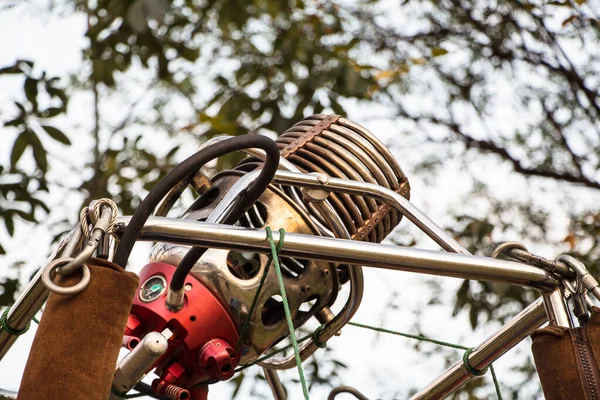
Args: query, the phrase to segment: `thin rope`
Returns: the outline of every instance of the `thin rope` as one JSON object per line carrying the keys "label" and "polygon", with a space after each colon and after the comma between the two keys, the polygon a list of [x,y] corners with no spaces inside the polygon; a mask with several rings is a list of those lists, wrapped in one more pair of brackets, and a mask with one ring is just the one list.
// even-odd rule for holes
{"label": "thin rope", "polygon": [[[299,355],[299,350],[292,318],[288,302],[284,283],[275,243],[272,234],[271,228],[267,226],[265,229],[266,231],[270,246],[274,265],[277,276],[287,322],[291,340],[294,351],[294,355],[296,362],[305,400],[309,400],[309,396],[307,387],[302,366],[302,362]],[[282,228],[279,229],[280,237],[280,242],[282,242],[285,235],[285,230]]]}
{"label": "thin rope", "polygon": [[[416,335],[404,333],[387,329],[354,322],[349,322],[348,324],[356,327],[373,330],[374,331],[396,335],[408,338],[432,343],[441,346],[464,350],[465,350],[463,357],[463,365],[469,373],[475,376],[481,376],[485,374],[488,368],[484,368],[483,370],[479,370],[473,367],[469,362],[469,356],[474,349],[474,348],[464,346],[452,343],[429,338],[421,335]],[[490,364],[489,369],[490,370],[498,399],[502,400],[502,397],[499,383],[492,364]]]}
{"label": "thin rope", "polygon": [[15,336],[19,336],[25,334],[29,329],[31,324],[32,323],[28,322],[24,329],[16,329],[12,327],[9,325],[7,320],[8,314],[10,310],[10,306],[4,310],[4,311],[0,317],[0,330],[4,330],[6,332],[10,335]]}
{"label": "thin rope", "polygon": [[[246,319],[241,329],[238,341],[236,347],[236,354],[240,350],[242,343],[245,338],[248,329],[253,315],[258,302],[259,297],[267,277],[270,265],[272,264],[273,259],[273,255],[270,255],[258,285]],[[284,242],[285,234],[281,235],[278,243],[276,247],[276,251],[275,256],[277,256],[283,246]]]}
{"label": "thin rope", "polygon": [[[235,373],[240,372],[250,367],[260,363],[271,358],[276,355],[281,353],[293,347],[293,344],[289,344],[281,349],[276,350],[249,363],[239,367],[234,371]],[[298,344],[302,343],[311,338],[313,335],[312,333],[297,339]]]}
{"label": "thin rope", "polygon": [[372,330],[384,333],[388,333],[412,339],[433,343],[442,346],[454,348],[464,350],[468,350],[471,348],[464,346],[460,345],[442,341],[429,338],[419,335],[415,335],[394,331],[383,328],[375,327],[354,322],[350,322],[347,324],[353,326]]}
{"label": "thin rope", "polygon": [[498,382],[497,377],[495,373],[495,368],[494,370],[493,364],[490,364],[490,370],[494,384],[497,396],[499,400],[502,400],[502,398],[499,381]]}

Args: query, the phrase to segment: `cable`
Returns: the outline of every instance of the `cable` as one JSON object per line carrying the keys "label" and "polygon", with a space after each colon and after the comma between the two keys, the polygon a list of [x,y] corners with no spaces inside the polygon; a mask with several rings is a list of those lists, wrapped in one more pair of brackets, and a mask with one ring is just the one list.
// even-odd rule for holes
{"label": "cable", "polygon": [[168,397],[155,394],[151,386],[143,382],[138,382],[134,387],[133,389],[138,391],[139,393],[137,394],[140,394],[153,398],[161,400],[170,400]]}
{"label": "cable", "polygon": [[[265,150],[266,156],[264,165],[262,170],[256,179],[241,195],[242,199],[238,201],[233,210],[220,222],[226,224],[232,224],[242,217],[255,202],[265,191],[272,179],[279,165],[279,149],[274,141],[270,141],[269,146],[261,147],[257,145],[247,147],[258,147]],[[177,291],[182,289],[186,278],[193,267],[200,258],[208,249],[200,247],[193,247],[184,256],[177,267],[170,283],[170,290]]]}
{"label": "cable", "polygon": [[[214,159],[229,153],[249,148],[259,148],[264,150],[267,156],[263,169],[252,185],[247,188],[243,198],[231,215],[238,214],[241,208],[251,206],[254,202],[263,192],[270,182],[274,175],[279,163],[279,151],[275,142],[265,136],[255,135],[248,135],[231,138],[211,145],[199,151],[178,165],[163,178],[156,185],[148,194],[134,213],[122,236],[114,258],[115,263],[125,268],[132,249],[139,234],[149,216],[164,197],[178,182],[199,170],[203,166]],[[171,286],[175,280],[174,276]],[[183,284],[183,279],[179,283]]]}

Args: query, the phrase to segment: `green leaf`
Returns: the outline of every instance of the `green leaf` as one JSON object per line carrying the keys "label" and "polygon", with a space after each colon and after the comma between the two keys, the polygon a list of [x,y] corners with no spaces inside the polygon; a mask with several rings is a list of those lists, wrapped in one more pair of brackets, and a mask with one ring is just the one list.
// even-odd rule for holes
{"label": "green leaf", "polygon": [[176,146],[170,150],[165,157],[167,160],[173,157],[178,150],[179,150],[180,146]]}
{"label": "green leaf", "polygon": [[15,127],[24,123],[24,120],[21,118],[16,118],[14,119],[9,121],[5,123],[4,124],[5,127],[9,127],[11,126]]}
{"label": "green leaf", "polygon": [[37,110],[38,80],[28,77],[25,81],[24,86],[25,94],[27,99],[33,106],[33,110],[35,111]]}
{"label": "green leaf", "polygon": [[67,136],[55,127],[44,125],[42,125],[42,128],[54,139],[66,145],[71,145],[71,143]]}
{"label": "green leaf", "polygon": [[433,57],[437,57],[442,56],[446,54],[448,54],[448,52],[445,48],[441,47],[434,47],[436,48],[432,48],[431,53]]}
{"label": "green leaf", "polygon": [[28,144],[26,136],[27,136],[26,131],[19,133],[13,145],[11,153],[11,167],[15,167],[25,150]]}
{"label": "green leaf", "polygon": [[35,133],[28,131],[30,132],[28,136],[33,150],[33,155],[39,169],[43,172],[47,172],[47,153],[43,146],[41,142]]}
{"label": "green leaf", "polygon": [[25,220],[31,222],[36,222],[33,209],[30,213],[25,212],[21,210],[14,210],[15,213],[20,217]]}
{"label": "green leaf", "polygon": [[18,74],[24,72],[17,66],[19,65],[12,65],[14,66],[5,67],[0,69],[0,74]]}
{"label": "green leaf", "polygon": [[475,329],[477,327],[478,321],[478,311],[476,307],[472,305],[470,310],[469,315],[470,323],[472,327],[472,329]]}
{"label": "green leaf", "polygon": [[21,113],[22,116],[23,114],[23,116],[27,114],[25,107],[20,103],[19,102],[15,102],[15,104],[19,109]]}
{"label": "green leaf", "polygon": [[4,216],[4,218],[5,226],[10,237],[14,235],[14,227],[13,214],[11,213],[6,213]]}
{"label": "green leaf", "polygon": [[0,307],[7,306],[13,304],[15,294],[19,286],[19,279],[14,279],[6,278],[0,285],[2,289],[2,294],[0,294]]}
{"label": "green leaf", "polygon": [[53,80],[49,80],[46,86],[46,90],[48,94],[52,97],[56,97],[60,99],[63,104],[64,105],[60,108],[66,110],[66,106],[68,102],[68,98],[64,91],[61,89],[54,87],[50,86],[50,82]]}

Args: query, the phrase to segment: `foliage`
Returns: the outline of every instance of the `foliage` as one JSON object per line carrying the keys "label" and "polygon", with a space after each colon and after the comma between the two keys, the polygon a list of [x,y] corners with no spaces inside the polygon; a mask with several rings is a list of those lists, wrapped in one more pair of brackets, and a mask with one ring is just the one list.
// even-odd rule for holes
{"label": "foliage", "polygon": [[[462,160],[466,174],[474,175],[473,192],[453,213],[452,232],[473,252],[488,255],[499,241],[526,237],[531,245],[546,243],[571,252],[599,272],[600,213],[578,205],[566,193],[575,190],[588,196],[599,196],[600,106],[597,77],[599,24],[591,1],[476,1],[442,0],[391,2],[380,0],[341,1],[205,0],[135,0],[130,2],[63,0],[59,3],[86,20],[88,44],[83,50],[83,69],[69,77],[49,78],[28,60],[0,69],[0,79],[23,79],[23,92],[9,117],[1,116],[7,132],[13,132],[10,160],[0,160],[0,216],[10,236],[17,220],[21,226],[38,222],[40,213],[48,213],[48,171],[52,170],[46,144],[68,146],[76,137],[63,134],[68,97],[92,94],[91,124],[77,141],[91,141],[92,150],[82,166],[72,166],[82,178],[66,189],[80,192],[82,204],[105,195],[116,200],[123,213],[131,213],[148,189],[180,159],[178,145],[187,149],[217,134],[278,133],[309,113],[332,112],[343,114],[352,103],[386,112],[386,120],[394,119],[402,128],[393,143],[419,142],[420,165],[411,169],[426,176],[452,160]],[[507,320],[533,299],[533,293],[517,287],[465,281],[456,292],[455,314],[468,314],[472,327]],[[494,177],[482,177],[478,170],[481,160],[508,168],[538,189],[555,183],[559,189],[550,193],[571,210],[569,232],[564,241],[550,236],[550,211],[542,198],[497,199],[493,194]],[[6,280],[0,304],[9,304],[17,287],[15,281]],[[466,390],[472,396],[488,393],[475,383]],[[166,143],[159,153],[148,144],[149,140]],[[117,103],[122,115],[114,116],[107,105]],[[313,383],[327,384],[315,371]],[[531,365],[519,366],[529,378]],[[221,160],[222,167],[236,160]]]}
{"label": "foliage", "polygon": [[[66,146],[71,145],[69,138],[57,128],[49,124],[53,118],[65,112],[67,108],[67,97],[63,89],[59,85],[59,78],[47,78],[45,72],[38,76],[33,73],[34,62],[25,60],[18,60],[11,66],[0,68],[0,75],[16,75],[23,80],[24,101],[14,101],[16,114],[2,124],[17,131],[10,155],[10,161],[8,165],[0,165],[0,217],[4,222],[7,232],[11,237],[14,233],[15,217],[33,223],[37,222],[36,210],[40,209],[46,213],[50,211],[40,194],[48,191],[46,176],[49,168],[47,160],[47,152],[39,138],[44,135]],[[33,155],[34,168],[26,169],[18,165],[28,147]],[[14,293],[16,286],[11,284],[11,290],[7,292],[6,285],[4,297],[8,297],[5,293]],[[0,243],[0,254],[5,254],[5,250]]]}

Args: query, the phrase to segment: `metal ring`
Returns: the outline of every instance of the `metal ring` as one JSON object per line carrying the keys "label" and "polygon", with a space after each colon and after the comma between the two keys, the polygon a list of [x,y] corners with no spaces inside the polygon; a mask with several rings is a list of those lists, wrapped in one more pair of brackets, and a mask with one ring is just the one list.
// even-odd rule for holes
{"label": "metal ring", "polygon": [[68,257],[70,258],[62,258],[54,260],[45,267],[42,276],[42,281],[44,284],[51,292],[62,295],[69,295],[76,294],[84,290],[89,284],[91,276],[89,268],[86,264],[82,265],[83,276],[80,282],[72,286],[66,287],[62,287],[55,284],[52,281],[51,275],[52,271],[74,260],[75,259]]}
{"label": "metal ring", "polygon": [[493,251],[491,255],[492,258],[498,258],[499,255],[504,254],[508,251],[514,249],[518,249],[523,250],[527,252],[529,252],[525,245],[519,242],[511,241],[507,242],[502,243],[496,247]]}

